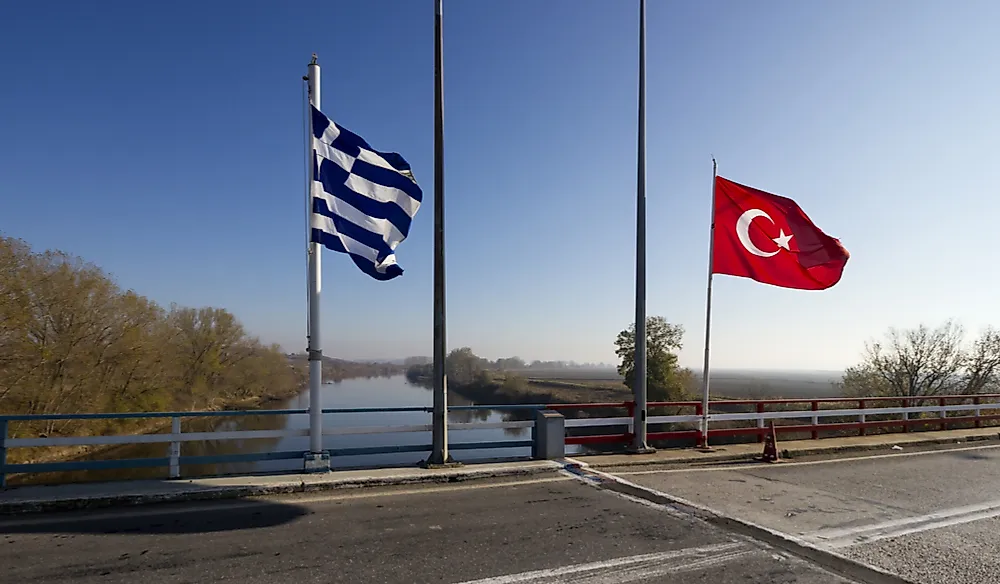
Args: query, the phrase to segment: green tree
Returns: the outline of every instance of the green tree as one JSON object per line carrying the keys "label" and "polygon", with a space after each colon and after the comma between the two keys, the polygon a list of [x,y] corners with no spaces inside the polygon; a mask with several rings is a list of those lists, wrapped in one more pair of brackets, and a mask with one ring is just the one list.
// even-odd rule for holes
{"label": "green tree", "polygon": [[[492,366],[491,362],[475,354],[470,347],[460,347],[449,352],[445,360],[445,371],[449,383],[464,385],[473,384],[484,385],[492,382],[492,376],[488,370]],[[406,376],[412,382],[428,387],[433,387],[433,376],[434,368],[433,363],[411,365],[406,370]]]}
{"label": "green tree", "polygon": [[462,347],[451,351],[446,358],[446,371],[449,381],[460,384],[467,384],[477,380],[478,376],[485,368],[489,362],[474,354],[471,348],[467,347]]}
{"label": "green tree", "polygon": [[[688,398],[693,376],[690,371],[678,365],[677,351],[681,349],[684,330],[681,325],[671,324],[662,316],[647,317],[646,326],[646,372],[647,394],[652,401],[674,401]],[[620,332],[615,342],[617,354],[620,360],[618,371],[624,378],[627,387],[634,390],[635,372],[634,356],[635,352],[636,323],[632,323],[628,328]]]}

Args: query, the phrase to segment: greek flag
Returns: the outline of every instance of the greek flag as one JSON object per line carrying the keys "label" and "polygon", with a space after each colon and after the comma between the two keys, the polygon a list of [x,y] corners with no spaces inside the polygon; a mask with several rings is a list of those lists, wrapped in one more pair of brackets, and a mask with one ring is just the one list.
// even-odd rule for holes
{"label": "greek flag", "polygon": [[394,250],[407,236],[412,219],[421,204],[422,192],[414,179],[408,163],[399,154],[374,151],[362,138],[328,119],[322,112],[312,106],[313,181],[312,186],[311,240],[337,252],[347,253],[361,270],[377,280],[389,280],[402,274],[403,270],[397,265]]}

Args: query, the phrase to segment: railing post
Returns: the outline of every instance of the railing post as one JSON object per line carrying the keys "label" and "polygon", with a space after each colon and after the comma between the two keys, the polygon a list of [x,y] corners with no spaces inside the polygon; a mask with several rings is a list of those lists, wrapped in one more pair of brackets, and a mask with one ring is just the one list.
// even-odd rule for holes
{"label": "railing post", "polygon": [[[811,423],[813,427],[812,431],[811,436],[813,440],[817,440],[819,438],[819,434],[817,426],[819,425],[819,419],[818,415],[813,415],[811,419]],[[819,403],[816,401],[811,401],[811,410],[815,412],[819,410]]]}
{"label": "railing post", "polygon": [[943,397],[939,399],[939,404],[941,407],[940,413],[940,417],[942,420],[940,424],[940,428],[942,431],[947,430],[947,422],[946,420],[947,416],[947,412],[943,409],[946,405],[946,398]]}
{"label": "railing post", "polygon": [[[866,404],[865,400],[858,400],[859,410],[864,410]],[[866,421],[866,416],[863,412],[859,416],[859,422],[863,425]],[[862,436],[866,435],[866,428],[862,425],[859,430],[859,435]]]}
{"label": "railing post", "polygon": [[[172,441],[169,447],[169,456],[170,460],[169,467],[169,478],[175,479],[180,477],[180,455],[181,443],[178,441]],[[175,416],[171,418],[171,433],[178,436],[181,432],[181,418]]]}
{"label": "railing post", "polygon": [[5,418],[0,418],[0,489],[4,489],[6,486],[6,443],[8,432],[8,420]]}
{"label": "railing post", "polygon": [[696,448],[703,448],[703,444],[702,444],[704,436],[701,430],[701,425],[703,422],[702,414],[703,412],[702,407],[700,402],[695,404],[695,416],[699,417],[699,421],[698,436],[696,439]]}
{"label": "railing post", "polygon": [[[903,412],[903,433],[909,432],[911,426],[908,424],[909,418],[909,412]],[[903,408],[910,408],[910,400],[905,398],[902,401]]]}
{"label": "railing post", "polygon": [[634,437],[635,433],[634,419],[635,407],[635,401],[627,402],[626,403],[627,416],[633,420],[627,425],[627,429],[629,441],[631,443]]}
{"label": "railing post", "polygon": [[[765,405],[762,401],[756,404],[756,410],[758,414],[763,414],[765,410]],[[757,428],[762,430],[766,427],[764,419],[762,417],[758,417],[757,422]],[[757,442],[761,444],[764,440],[764,435],[762,431],[757,432]]]}
{"label": "railing post", "polygon": [[974,424],[976,428],[981,428],[982,422],[980,418],[981,414],[981,410],[978,406],[981,404],[981,400],[979,396],[974,396],[974,405],[977,406],[974,410],[975,418],[976,418]]}

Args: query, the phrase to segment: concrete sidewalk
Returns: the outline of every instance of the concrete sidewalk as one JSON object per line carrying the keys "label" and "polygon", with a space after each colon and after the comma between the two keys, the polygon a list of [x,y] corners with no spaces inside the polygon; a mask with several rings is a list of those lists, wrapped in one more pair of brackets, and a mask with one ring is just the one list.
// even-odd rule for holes
{"label": "concrete sidewalk", "polygon": [[556,461],[523,461],[519,462],[474,465],[437,469],[403,468],[339,471],[320,473],[264,475],[168,480],[143,480],[95,483],[81,483],[47,486],[22,486],[0,491],[0,515],[91,509],[103,507],[189,501],[227,499],[298,493],[337,489],[464,481],[554,473],[564,467]]}
{"label": "concrete sidewalk", "polygon": [[[971,429],[887,434],[789,441],[778,440],[778,449],[782,457],[789,458],[871,451],[888,450],[895,446],[906,448],[991,440],[1000,440],[1000,427]],[[645,455],[623,454],[574,456],[592,467],[608,469],[649,465],[676,465],[713,464],[751,460],[762,453],[763,445],[758,443],[746,443],[716,446],[712,452],[703,452],[693,449],[668,449]]]}

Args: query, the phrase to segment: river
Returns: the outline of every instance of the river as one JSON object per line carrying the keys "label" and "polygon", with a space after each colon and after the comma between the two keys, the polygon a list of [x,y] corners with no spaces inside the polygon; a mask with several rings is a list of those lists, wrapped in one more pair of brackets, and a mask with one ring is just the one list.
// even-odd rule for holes
{"label": "river", "polygon": [[[432,406],[432,390],[409,382],[404,376],[349,379],[322,385],[322,403],[324,408],[347,408]],[[182,456],[221,455],[247,453],[308,450],[308,436],[244,440],[224,440],[182,443]],[[186,419],[182,431],[218,431],[308,429],[308,414],[286,415],[235,416],[209,419]],[[166,477],[167,468],[138,468],[132,469],[47,473],[26,477],[16,477],[11,483],[50,483]],[[422,412],[395,412],[388,413],[328,414],[324,416],[324,427],[392,426],[430,424],[430,414]],[[184,477],[226,474],[268,473],[302,470],[302,460],[274,460],[266,461],[183,466],[181,470]],[[431,444],[430,432],[326,436],[323,444],[326,449],[392,445]],[[427,458],[427,452],[335,457],[330,464],[339,469],[359,467],[412,466]],[[455,443],[530,439],[531,429],[450,430],[449,441]],[[91,459],[167,457],[168,444],[127,446],[93,454]],[[451,451],[457,461],[469,462],[501,458],[507,459],[531,456],[530,448],[506,448],[502,449]],[[500,422],[510,418],[510,414],[495,410],[451,411],[448,418],[453,422]],[[307,409],[309,405],[308,389],[290,400],[269,405],[267,409]],[[449,402],[453,405],[472,404],[451,392]]]}

